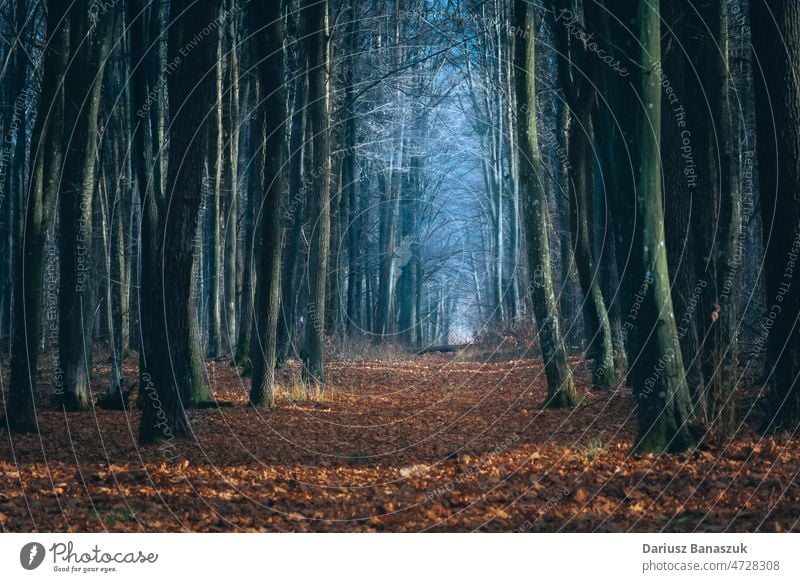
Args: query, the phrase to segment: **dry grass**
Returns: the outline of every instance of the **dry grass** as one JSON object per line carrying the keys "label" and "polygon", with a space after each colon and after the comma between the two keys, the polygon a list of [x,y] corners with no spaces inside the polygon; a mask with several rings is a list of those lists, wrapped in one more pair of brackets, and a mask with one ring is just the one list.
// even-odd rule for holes
{"label": "dry grass", "polygon": [[332,398],[332,391],[322,384],[315,383],[311,384],[303,382],[299,368],[292,366],[280,380],[276,382],[276,390],[275,399],[277,403],[284,402],[292,403],[305,402],[329,402]]}

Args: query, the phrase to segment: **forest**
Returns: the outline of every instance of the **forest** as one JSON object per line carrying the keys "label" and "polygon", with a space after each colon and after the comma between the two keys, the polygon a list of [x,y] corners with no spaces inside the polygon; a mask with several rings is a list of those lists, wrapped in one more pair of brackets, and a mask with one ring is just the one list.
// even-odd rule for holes
{"label": "forest", "polygon": [[779,0],[0,0],[0,532],[322,531],[709,532],[800,531],[800,280],[800,99],[800,2]]}

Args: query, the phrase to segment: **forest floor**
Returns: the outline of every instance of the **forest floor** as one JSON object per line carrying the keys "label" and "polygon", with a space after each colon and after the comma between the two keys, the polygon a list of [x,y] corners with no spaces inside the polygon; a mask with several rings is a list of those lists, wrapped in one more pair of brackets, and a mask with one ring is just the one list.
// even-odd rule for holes
{"label": "forest floor", "polygon": [[[698,531],[800,531],[800,438],[762,437],[745,426],[731,442],[702,442],[695,451],[674,455],[629,455],[637,421],[629,388],[610,392],[581,391],[582,403],[573,410],[538,409],[547,392],[539,360],[486,363],[462,361],[451,355],[429,355],[392,361],[329,362],[327,391],[307,399],[298,387],[296,364],[283,373],[284,390],[274,410],[258,411],[245,408],[249,382],[223,361],[208,364],[216,398],[237,403],[235,407],[189,411],[197,439],[141,448],[135,443],[140,412],[40,412],[40,435],[10,435],[0,428],[0,531]],[[97,391],[102,391],[109,368],[97,368]],[[578,366],[579,385],[588,386],[589,377],[584,364]],[[126,367],[130,378],[136,374],[133,359]]]}

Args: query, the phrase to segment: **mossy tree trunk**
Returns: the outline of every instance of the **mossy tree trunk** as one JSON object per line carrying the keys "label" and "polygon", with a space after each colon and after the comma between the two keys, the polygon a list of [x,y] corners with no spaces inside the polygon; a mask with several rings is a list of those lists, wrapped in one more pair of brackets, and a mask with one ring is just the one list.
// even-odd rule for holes
{"label": "mossy tree trunk", "polygon": [[[596,103],[595,90],[591,77],[585,76],[595,64],[588,62],[585,47],[571,35],[563,22],[556,21],[554,25],[556,42],[559,80],[570,110],[571,121],[568,132],[568,158],[567,177],[569,185],[569,219],[573,248],[561,251],[574,253],[575,265],[584,300],[583,309],[589,356],[593,361],[593,385],[598,388],[607,389],[615,386],[617,379],[610,320],[600,284],[599,261],[594,257],[590,227],[594,221],[594,170],[592,114]],[[554,0],[553,7],[555,14],[565,14],[573,4],[564,0]]]}
{"label": "mossy tree trunk", "polygon": [[594,186],[590,118],[584,115],[574,118],[570,127],[569,149],[570,167],[569,177],[570,211],[570,226],[574,248],[575,265],[583,296],[584,306],[583,310],[588,344],[589,355],[593,362],[593,384],[596,388],[607,389],[614,387],[617,379],[610,322],[600,283],[600,274],[591,248],[589,229],[591,215],[589,211],[591,198],[589,193]]}
{"label": "mossy tree trunk", "polygon": [[515,91],[518,110],[518,128],[517,133],[520,156],[520,192],[526,207],[526,222],[528,242],[528,264],[530,272],[537,271],[541,275],[532,282],[532,300],[548,384],[548,395],[544,405],[550,407],[570,407],[576,405],[577,397],[562,338],[552,281],[545,200],[541,181],[544,177],[537,136],[535,69],[535,41],[534,6],[524,0],[515,0],[512,15],[512,24],[519,33],[514,37]]}
{"label": "mossy tree trunk", "polygon": [[639,303],[632,341],[638,369],[633,381],[638,404],[638,432],[635,451],[660,453],[686,450],[694,444],[688,425],[691,401],[685,375],[672,304],[665,243],[660,146],[661,126],[661,78],[656,65],[661,59],[660,0],[640,0],[634,4],[614,3],[620,22],[632,23],[625,38],[614,38],[615,43],[630,47],[630,78],[621,81],[629,84],[634,93],[628,105],[632,110],[624,119],[623,132],[627,145],[635,180],[635,192],[621,192],[623,206],[635,219],[635,229],[631,234],[630,270],[632,279],[642,282],[636,299]]}
{"label": "mossy tree trunk", "polygon": [[[632,239],[636,217],[628,211],[625,201],[634,196],[634,171],[623,129],[631,123],[631,99],[636,99],[631,84],[630,71],[633,63],[629,54],[636,43],[629,31],[629,24],[635,16],[636,3],[619,0],[608,0],[604,6],[597,2],[585,2],[586,27],[599,47],[618,61],[620,66],[609,66],[599,63],[588,69],[597,89],[598,104],[593,117],[596,134],[596,143],[602,180],[606,192],[614,239],[614,254],[619,284],[615,291],[616,301],[621,308],[619,316],[621,331],[620,337],[625,349],[625,358],[617,357],[618,369],[623,358],[627,364],[626,384],[633,385],[638,373],[637,347],[633,333],[637,316],[633,308],[636,295],[643,289],[644,281],[638,280],[629,266],[633,250]],[[619,20],[609,14],[622,14],[626,20]]]}

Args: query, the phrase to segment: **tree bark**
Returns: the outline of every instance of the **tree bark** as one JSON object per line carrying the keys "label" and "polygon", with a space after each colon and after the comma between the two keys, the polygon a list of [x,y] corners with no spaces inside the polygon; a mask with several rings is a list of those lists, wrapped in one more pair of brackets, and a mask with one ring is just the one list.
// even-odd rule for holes
{"label": "tree bark", "polygon": [[[49,0],[47,4],[47,26],[45,47],[41,65],[43,69],[40,102],[48,106],[37,115],[32,141],[33,172],[32,181],[24,209],[24,223],[20,251],[21,255],[16,266],[16,280],[22,283],[14,287],[14,304],[18,312],[14,322],[7,421],[12,431],[32,432],[37,430],[35,399],[39,342],[41,331],[46,230],[51,222],[58,193],[63,156],[62,140],[64,129],[64,91],[63,84],[69,57],[69,29],[67,21],[67,6],[59,1]],[[63,376],[57,363],[52,380],[57,393],[63,391]],[[48,312],[55,308],[48,304]]]}
{"label": "tree bark", "polygon": [[[592,238],[590,230],[594,222],[594,170],[592,113],[596,105],[595,92],[591,67],[597,66],[587,61],[586,47],[578,43],[568,31],[565,23],[556,21],[554,25],[558,58],[558,70],[562,88],[569,106],[572,120],[569,126],[567,148],[568,152],[569,212],[575,265],[584,299],[583,309],[589,355],[593,361],[593,385],[598,388],[607,389],[615,386],[618,378],[615,362],[610,320],[600,284],[598,264],[593,251]],[[553,3],[554,13],[563,15],[573,4],[560,0]],[[573,252],[573,249],[562,249],[562,252]]]}
{"label": "tree bark", "polygon": [[90,21],[88,0],[73,3],[69,14],[71,63],[65,79],[65,116],[73,125],[65,130],[66,149],[59,198],[60,240],[59,341],[64,385],[63,404],[67,410],[75,411],[86,410],[92,405],[90,382],[92,361],[93,292],[92,244],[93,201],[95,197],[98,119],[104,68],[111,44],[113,28],[113,11],[98,15],[99,21],[93,25]]}
{"label": "tree bark", "polygon": [[800,282],[794,277],[795,261],[800,248],[800,87],[797,76],[800,69],[800,3],[771,0],[751,0],[751,12],[756,102],[757,145],[762,212],[768,315],[761,321],[757,343],[760,352],[765,345],[768,359],[769,415],[766,428],[773,430],[796,430],[800,417],[800,389],[797,384],[800,373],[800,337],[798,333],[798,319],[800,315]]}
{"label": "tree bark", "polygon": [[614,38],[615,43],[631,46],[630,79],[616,79],[627,87],[628,105],[632,110],[623,120],[623,128],[635,180],[633,192],[621,191],[623,205],[635,221],[636,228],[631,234],[631,278],[642,282],[637,300],[641,302],[634,325],[638,373],[634,379],[634,391],[638,400],[639,431],[635,447],[636,452],[675,452],[685,450],[694,444],[687,424],[691,402],[683,365],[670,292],[670,283],[664,239],[664,219],[660,149],[661,119],[661,80],[654,65],[660,61],[660,0],[640,0],[633,5],[624,2],[614,3],[615,14],[621,23],[635,22],[624,37]]}
{"label": "tree bark", "polygon": [[211,358],[221,357],[223,350],[222,313],[223,254],[222,233],[222,193],[224,177],[226,172],[225,152],[224,80],[225,76],[224,47],[224,26],[218,26],[216,32],[217,47],[215,73],[215,105],[213,113],[213,125],[211,131],[209,158],[209,166],[212,172],[212,198],[211,210],[208,216],[209,237],[208,248],[208,283],[209,287],[208,314],[208,334],[207,355]]}
{"label": "tree bark", "polygon": [[347,33],[347,50],[344,68],[344,99],[343,103],[344,117],[343,143],[344,155],[342,162],[342,179],[343,195],[347,201],[347,216],[343,217],[347,225],[346,236],[348,253],[347,286],[345,333],[349,336],[354,329],[359,330],[362,324],[360,317],[360,295],[356,288],[361,286],[360,266],[362,250],[359,245],[359,234],[360,216],[358,216],[358,187],[356,175],[356,159],[355,152],[357,136],[354,86],[356,65],[355,60],[355,51],[358,32],[358,21],[355,3],[351,3],[350,21]]}
{"label": "tree bark", "polygon": [[132,61],[135,65],[132,74],[132,100],[136,118],[133,133],[133,152],[140,211],[138,266],[137,275],[138,295],[133,302],[138,304],[137,317],[139,324],[139,354],[138,405],[143,408],[148,392],[145,387],[152,386],[152,374],[150,370],[152,348],[151,344],[153,324],[157,316],[154,310],[154,303],[157,290],[157,277],[150,275],[158,269],[158,240],[164,195],[162,185],[161,151],[162,147],[160,128],[163,115],[162,92],[158,89],[164,68],[160,47],[163,25],[160,3],[148,0],[132,0],[128,5],[131,27],[131,43]]}
{"label": "tree bark", "polygon": [[324,338],[325,304],[330,228],[330,204],[331,173],[330,144],[329,45],[328,0],[306,0],[305,7],[307,48],[309,59],[309,90],[308,99],[313,139],[313,167],[312,171],[314,196],[311,201],[313,205],[313,222],[310,246],[308,274],[309,286],[309,299],[305,324],[305,336],[303,352],[303,374],[306,381],[313,383],[325,383],[323,359],[324,355]]}
{"label": "tree bark", "polygon": [[[671,296],[678,324],[679,341],[695,416],[704,417],[704,390],[699,347],[697,303],[698,278],[696,269],[698,249],[694,235],[697,216],[700,212],[700,196],[695,196],[697,181],[683,174],[686,167],[681,135],[690,139],[687,148],[699,148],[698,141],[703,133],[702,127],[686,121],[687,106],[696,109],[695,98],[706,104],[699,91],[689,91],[699,85],[689,63],[697,43],[693,41],[692,35],[700,34],[705,26],[686,2],[667,2],[661,10],[668,28],[662,41],[664,83],[668,86],[661,89],[666,112],[662,120],[662,155],[664,169],[666,240],[667,255],[672,284]],[[691,139],[691,132],[697,133],[695,139]]]}
{"label": "tree bark", "polygon": [[279,336],[278,363],[284,362],[293,348],[299,291],[296,283],[298,276],[298,266],[302,266],[302,256],[300,248],[303,220],[310,182],[308,178],[303,179],[309,157],[309,151],[312,147],[306,102],[308,85],[308,77],[304,54],[300,60],[305,71],[296,82],[290,142],[291,149],[289,165],[291,198],[288,203],[284,215],[288,229],[285,246],[282,274],[281,308],[279,316],[278,332]]}
{"label": "tree bark", "polygon": [[[238,320],[237,319],[237,272],[239,200],[239,163],[240,93],[237,18],[230,18],[228,30],[230,41],[228,80],[226,127],[226,159],[228,167],[225,183],[227,192],[225,216],[224,263],[224,286],[223,301],[225,314],[224,327],[225,351],[231,353],[236,345]],[[238,10],[238,0],[229,0],[227,8],[235,15]]]}
{"label": "tree bark", "polygon": [[[246,131],[246,155],[247,163],[245,167],[246,199],[243,217],[244,239],[242,269],[241,299],[239,313],[238,334],[234,364],[251,371],[250,347],[254,308],[256,278],[255,273],[255,216],[261,185],[261,170],[258,153],[263,137],[263,130],[259,123],[259,118],[257,114],[248,113],[249,117],[256,117],[248,121]],[[257,107],[260,100],[259,81],[254,76],[245,82],[248,89],[248,111]]]}
{"label": "tree bark", "polygon": [[275,370],[277,347],[277,326],[280,307],[280,291],[282,227],[281,218],[282,201],[287,191],[285,164],[286,157],[286,121],[289,117],[284,89],[284,29],[281,2],[276,1],[251,7],[256,30],[260,36],[256,60],[259,64],[260,85],[263,89],[264,99],[259,106],[259,130],[263,132],[262,177],[259,232],[261,240],[257,256],[258,268],[256,287],[255,319],[250,350],[253,365],[250,404],[255,407],[271,407],[274,403]]}
{"label": "tree bark", "polygon": [[[175,0],[172,4],[172,19],[169,31],[169,63],[173,68],[169,77],[170,141],[167,188],[162,243],[159,255],[162,259],[153,273],[157,283],[154,295],[151,346],[152,350],[140,390],[146,393],[139,433],[140,444],[152,443],[190,434],[185,408],[208,390],[206,385],[198,385],[198,370],[203,364],[198,361],[196,311],[191,291],[194,239],[201,200],[202,178],[201,169],[206,152],[207,118],[214,105],[214,78],[209,73],[215,66],[215,37],[202,33],[205,28],[214,24],[217,13],[215,0]],[[180,51],[190,40],[195,47],[183,56]]]}
{"label": "tree bark", "polygon": [[514,0],[512,24],[519,33],[514,39],[515,81],[515,91],[518,110],[518,145],[520,152],[520,194],[525,197],[528,244],[529,270],[540,272],[540,278],[532,282],[532,300],[548,384],[548,395],[544,405],[548,407],[570,407],[576,405],[577,397],[561,334],[552,281],[545,203],[541,180],[543,172],[537,137],[536,112],[534,6],[523,0]]}

